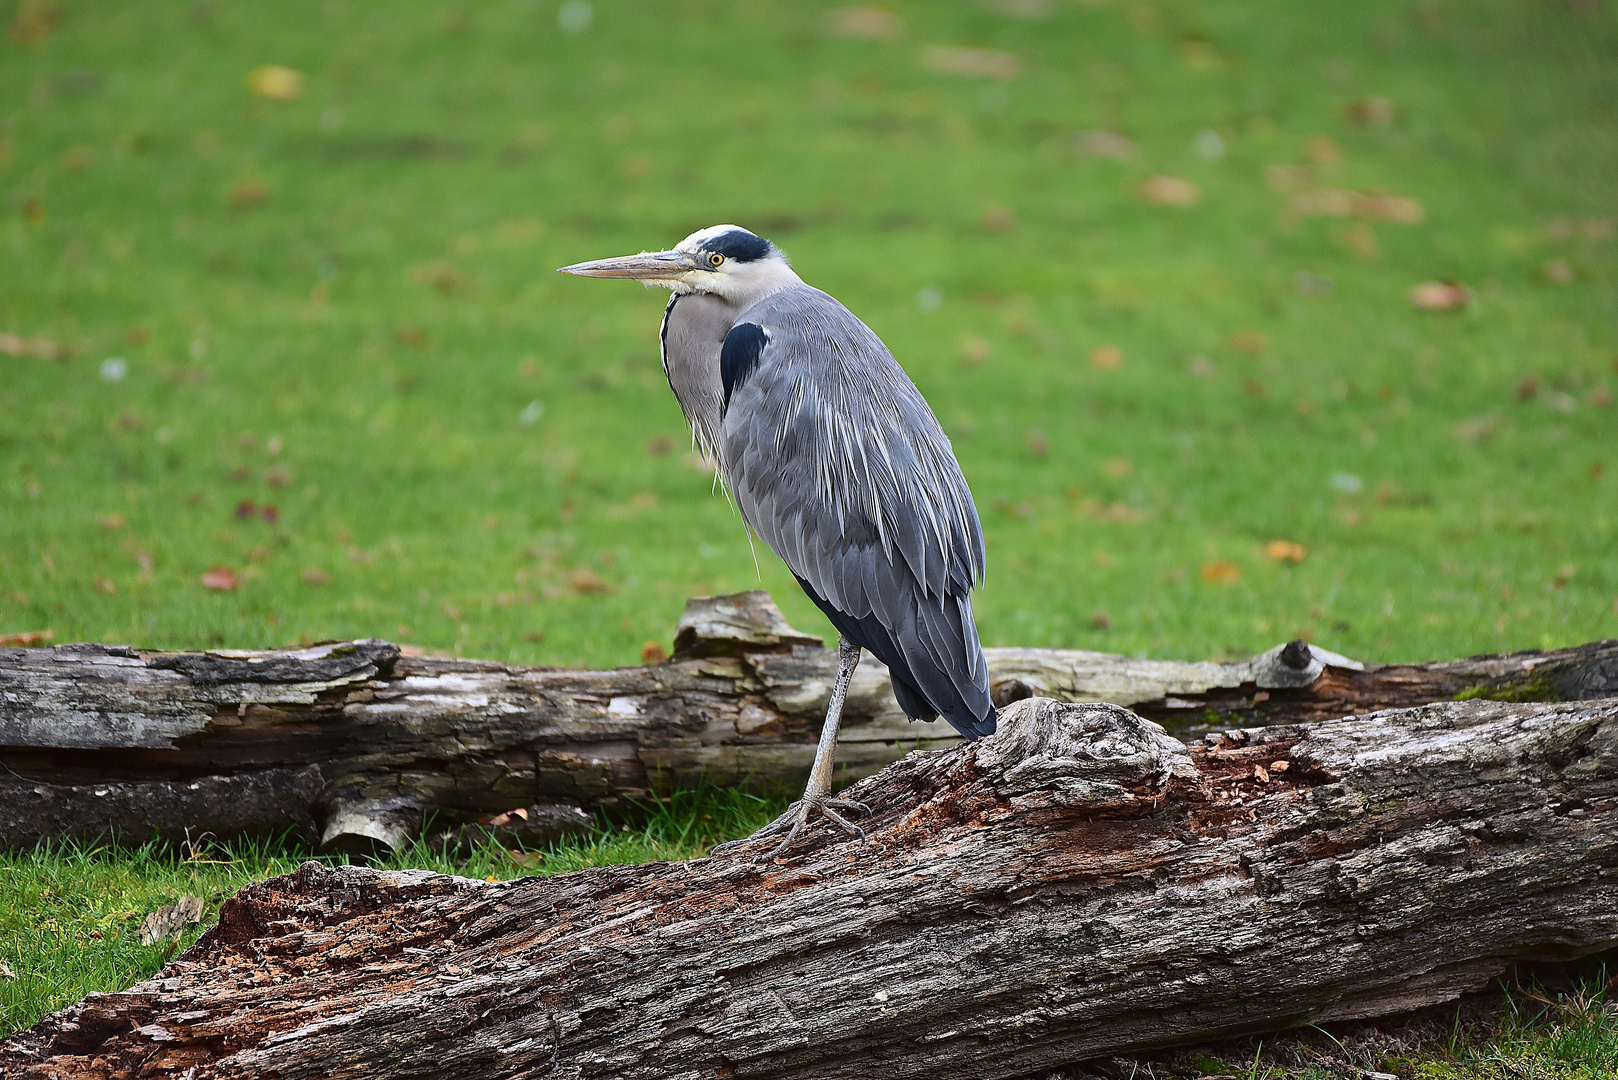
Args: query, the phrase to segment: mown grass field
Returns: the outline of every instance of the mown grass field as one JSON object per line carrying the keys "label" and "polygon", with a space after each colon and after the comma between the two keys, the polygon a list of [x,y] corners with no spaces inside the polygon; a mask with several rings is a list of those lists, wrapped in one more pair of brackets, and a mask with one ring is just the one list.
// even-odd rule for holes
{"label": "mown grass field", "polygon": [[[836,294],[888,340],[948,429],[983,513],[991,569],[976,605],[985,641],[1186,657],[1250,653],[1298,633],[1365,660],[1397,660],[1566,644],[1618,633],[1618,19],[1611,5],[1514,0],[1282,5],[1150,0],[889,4],[887,18],[782,2],[597,3],[426,3],[132,4],[29,0],[0,11],[0,279],[0,631],[167,647],[254,647],[360,635],[525,663],[625,665],[668,636],[688,594],[766,586],[800,628],[829,631],[767,550],[754,559],[740,522],[688,455],[689,437],[656,363],[660,293],[554,275],[565,262],[669,245],[696,227],[731,220],[778,240],[807,280]],[[224,865],[166,855],[41,855],[0,860],[3,1026],[145,975],[161,960],[124,918],[192,890],[216,900],[243,881],[291,867],[297,853],[235,851]],[[746,832],[745,808],[737,817],[630,835],[548,860],[547,868],[696,853],[696,838]],[[1482,1059],[1438,1076],[1605,1076],[1543,1047],[1544,1026],[1523,1026],[1529,1073]],[[1410,289],[1437,280],[1465,285],[1464,311],[1416,310]],[[297,97],[255,95],[248,75],[266,64],[302,73]],[[466,872],[528,872],[491,851]],[[1595,1045],[1612,1055],[1611,1015],[1597,1012]]]}
{"label": "mown grass field", "polygon": [[[776,3],[603,4],[572,34],[551,4],[118,5],[84,0],[35,46],[7,40],[0,70],[0,330],[70,348],[65,359],[0,355],[0,630],[160,646],[257,646],[361,634],[530,663],[633,664],[647,640],[666,641],[686,595],[765,584],[800,627],[827,629],[766,550],[755,565],[740,521],[687,459],[688,435],[655,361],[660,294],[551,272],[579,259],[668,245],[699,225],[735,220],[779,239],[807,280],[833,291],[886,338],[950,431],[983,513],[991,568],[977,605],[985,640],[1191,657],[1252,651],[1301,631],[1345,653],[1381,660],[1562,644],[1618,633],[1618,409],[1613,169],[1618,160],[1618,32],[1610,7],[1510,2],[1273,6],[1214,3],[900,4],[887,40],[839,34],[823,6]],[[1420,205],[1419,223],[1298,213],[1276,184],[1398,195]],[[1476,299],[1464,313],[1413,311],[1409,289],[1442,278],[1464,282]],[[296,100],[254,97],[247,75],[267,63],[305,74]],[[1194,206],[1148,205],[1137,186],[1161,174],[1197,185]],[[974,61],[928,47],[981,47],[1003,78],[933,70]],[[1352,106],[1380,96],[1392,122],[1354,126]],[[1130,140],[1124,160],[1090,153],[1097,130]],[[1301,564],[1263,557],[1274,538],[1304,545]],[[230,568],[239,587],[209,591],[199,581],[212,567]]]}

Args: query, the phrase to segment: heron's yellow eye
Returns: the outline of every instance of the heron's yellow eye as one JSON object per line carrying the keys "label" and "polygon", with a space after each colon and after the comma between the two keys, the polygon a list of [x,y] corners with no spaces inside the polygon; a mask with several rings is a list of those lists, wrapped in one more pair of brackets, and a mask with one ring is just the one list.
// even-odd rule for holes
{"label": "heron's yellow eye", "polygon": [[708,260],[712,266],[716,268],[724,264],[725,258],[722,254],[716,253],[711,253]]}

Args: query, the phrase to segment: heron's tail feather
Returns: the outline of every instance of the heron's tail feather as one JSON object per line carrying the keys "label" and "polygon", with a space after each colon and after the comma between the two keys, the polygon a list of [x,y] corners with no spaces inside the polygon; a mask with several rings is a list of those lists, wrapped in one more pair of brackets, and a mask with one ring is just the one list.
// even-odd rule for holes
{"label": "heron's tail feather", "polygon": [[930,609],[904,612],[891,628],[874,612],[857,617],[835,608],[800,576],[799,584],[843,636],[864,648],[889,668],[896,700],[908,717],[931,721],[941,714],[965,739],[976,739],[996,732],[997,714],[989,695],[987,671],[967,598],[945,598],[935,611],[927,598],[918,596],[919,603]]}

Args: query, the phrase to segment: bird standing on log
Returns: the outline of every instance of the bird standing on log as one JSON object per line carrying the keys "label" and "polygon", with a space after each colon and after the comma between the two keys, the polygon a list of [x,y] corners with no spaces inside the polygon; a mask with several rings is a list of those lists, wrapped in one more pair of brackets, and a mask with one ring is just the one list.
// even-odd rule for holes
{"label": "bird standing on log", "polygon": [[839,670],[804,798],[750,839],[787,834],[770,854],[778,856],[817,812],[862,840],[865,833],[837,811],[870,811],[860,804],[831,797],[832,764],[843,704],[863,647],[889,668],[896,701],[911,719],[930,721],[941,715],[967,740],[994,733],[997,720],[969,597],[985,571],[984,541],[975,505],[948,439],[920,393],[876,334],[833,297],[804,283],[773,243],[735,225],[721,225],[695,232],[671,250],[574,264],[560,271],[585,277],[628,278],[672,290],[659,333],[664,372],[702,450],[713,459],[745,522],[784,562],[839,633]]}

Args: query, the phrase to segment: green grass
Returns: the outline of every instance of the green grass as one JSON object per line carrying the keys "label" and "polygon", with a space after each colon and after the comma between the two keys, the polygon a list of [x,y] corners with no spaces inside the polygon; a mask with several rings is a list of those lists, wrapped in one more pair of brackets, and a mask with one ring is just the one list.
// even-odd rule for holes
{"label": "green grass", "polygon": [[[131,849],[74,846],[44,847],[32,853],[0,854],[0,961],[12,975],[0,971],[0,1038],[95,991],[119,990],[154,974],[166,960],[191,944],[217,917],[219,903],[248,882],[290,872],[311,856],[286,845],[242,843],[171,848],[148,844]],[[646,810],[633,825],[604,823],[595,835],[554,845],[541,853],[513,852],[488,844],[465,858],[451,859],[419,847],[390,859],[383,868],[422,868],[491,880],[561,873],[587,867],[697,858],[719,842],[747,835],[773,818],[781,806],[733,789],[684,791]],[[138,932],[144,914],[191,894],[207,901],[203,924],[188,929],[178,942],[141,945]]]}
{"label": "green grass", "polygon": [[[1618,22],[1611,7],[1512,0],[1283,6],[1213,2],[1033,4],[1045,18],[1014,18],[990,3],[896,4],[904,33],[887,42],[835,35],[821,5],[755,2],[601,3],[584,33],[562,33],[552,3],[139,5],[63,0],[61,25],[38,46],[0,41],[0,330],[69,344],[66,360],[0,356],[0,630],[171,647],[256,646],[365,634],[526,663],[632,664],[648,638],[666,641],[686,595],[759,584],[740,520],[684,460],[687,431],[656,364],[658,294],[553,274],[566,261],[667,245],[699,225],[735,220],[778,238],[807,279],[841,297],[888,340],[949,429],[983,512],[991,570],[977,603],[985,641],[1181,656],[1247,653],[1297,633],[1378,661],[1559,645],[1618,633],[1618,410],[1598,404],[1618,386],[1618,241],[1583,236],[1581,223],[1616,214]],[[1265,169],[1301,163],[1318,136],[1341,148],[1322,183],[1415,197],[1426,213],[1419,225],[1288,217]],[[1021,69],[1010,81],[936,73],[921,62],[930,44],[1013,52]],[[1465,281],[1477,303],[1461,314],[1413,312],[1404,297],[1418,281]],[[295,102],[253,98],[247,72],[269,62],[300,68],[308,81]],[[1143,205],[1134,185],[1162,172],[1198,183],[1202,200],[1186,210]],[[829,629],[766,550],[761,580],[802,628]],[[1127,162],[1083,156],[1076,131],[1119,130],[1139,148]],[[1352,127],[1344,107],[1372,95],[1394,102],[1391,126]],[[1302,564],[1269,562],[1260,547],[1282,537],[1309,549]],[[198,578],[215,564],[234,568],[241,588],[210,593]],[[1086,357],[1099,344],[1122,349],[1122,368],[1096,371]],[[1200,131],[1217,132],[1225,155],[1205,161],[1194,147]],[[275,505],[277,521],[235,515],[241,502]],[[1202,581],[1204,563],[1239,570],[1235,583]],[[1244,330],[1265,335],[1261,353],[1232,345]],[[98,375],[111,356],[128,362],[121,382]],[[613,591],[578,590],[586,569]]]}

